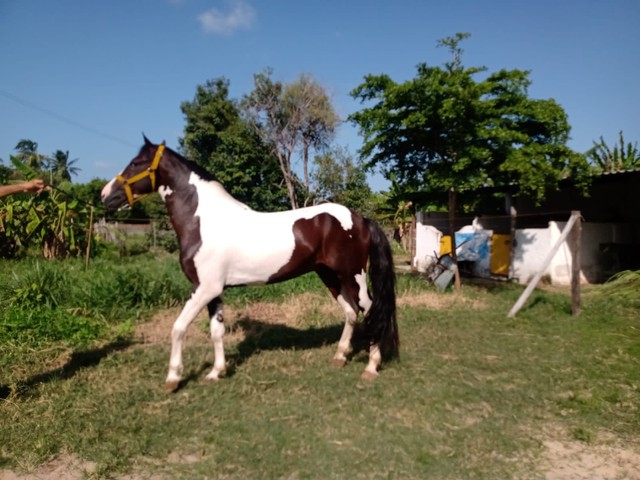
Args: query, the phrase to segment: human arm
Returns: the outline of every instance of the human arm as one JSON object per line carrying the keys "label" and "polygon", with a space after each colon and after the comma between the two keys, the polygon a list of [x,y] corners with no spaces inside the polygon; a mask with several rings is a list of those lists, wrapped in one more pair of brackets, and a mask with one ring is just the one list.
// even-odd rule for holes
{"label": "human arm", "polygon": [[43,180],[39,179],[35,179],[28,181],[22,182],[18,184],[8,185],[0,185],[0,198],[13,194],[17,193],[26,192],[33,192],[38,193],[44,189],[44,184]]}

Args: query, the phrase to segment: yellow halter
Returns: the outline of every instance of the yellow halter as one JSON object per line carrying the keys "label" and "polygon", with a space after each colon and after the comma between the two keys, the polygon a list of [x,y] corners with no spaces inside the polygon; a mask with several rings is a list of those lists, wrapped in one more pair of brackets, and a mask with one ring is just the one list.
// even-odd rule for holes
{"label": "yellow halter", "polygon": [[115,178],[122,183],[129,203],[131,206],[150,194],[146,194],[140,195],[134,198],[133,193],[131,189],[131,185],[147,177],[150,177],[152,191],[155,191],[155,181],[156,177],[155,173],[158,167],[159,162],[163,155],[166,146],[163,144],[158,146],[155,156],[149,168],[135,175],[128,179],[126,179],[119,174]]}

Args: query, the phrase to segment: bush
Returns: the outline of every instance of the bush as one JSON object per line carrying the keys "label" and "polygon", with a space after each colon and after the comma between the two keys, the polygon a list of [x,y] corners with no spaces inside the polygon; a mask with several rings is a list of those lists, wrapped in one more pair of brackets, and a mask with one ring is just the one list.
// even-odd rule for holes
{"label": "bush", "polygon": [[54,261],[37,261],[31,260],[5,261],[0,276],[0,340],[11,340],[21,342],[66,340],[73,344],[91,341],[114,332],[122,333],[123,327],[149,315],[154,309],[170,307],[184,302],[190,291],[190,286],[184,277],[175,258],[167,255],[155,256],[146,254],[119,260],[98,259],[86,270],[83,262],[78,260]]}

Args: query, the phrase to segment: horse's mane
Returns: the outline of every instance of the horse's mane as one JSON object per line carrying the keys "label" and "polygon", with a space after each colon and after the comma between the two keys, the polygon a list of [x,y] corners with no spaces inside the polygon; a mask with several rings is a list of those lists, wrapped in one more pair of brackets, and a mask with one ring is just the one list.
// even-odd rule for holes
{"label": "horse's mane", "polygon": [[179,161],[183,163],[192,171],[205,180],[210,181],[218,181],[214,174],[210,172],[203,167],[198,164],[194,161],[190,159],[185,157],[171,149],[168,149]]}
{"label": "horse's mane", "polygon": [[[192,171],[205,180],[210,181],[218,181],[214,174],[210,172],[192,160],[165,146],[165,152],[167,152],[174,156],[178,161],[182,163],[191,171]],[[142,147],[141,152],[146,148],[146,145]]]}

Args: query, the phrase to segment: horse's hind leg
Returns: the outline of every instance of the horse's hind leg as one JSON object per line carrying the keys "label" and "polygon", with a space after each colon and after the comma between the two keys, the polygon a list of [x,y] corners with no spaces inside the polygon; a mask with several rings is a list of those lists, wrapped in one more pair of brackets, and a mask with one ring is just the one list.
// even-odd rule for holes
{"label": "horse's hind leg", "polygon": [[[353,329],[357,315],[356,311],[362,311],[366,317],[372,305],[372,301],[368,291],[365,273],[363,269],[362,272],[353,276],[352,281],[343,284],[340,295],[337,297],[337,301],[342,305],[347,319],[345,325],[334,360],[334,365],[339,366],[343,366],[346,361],[345,351],[350,345],[350,341],[353,333]],[[369,360],[361,377],[366,380],[374,380],[378,375],[377,371],[381,363],[381,352],[378,344],[371,344],[369,348]],[[358,310],[353,309],[354,304]]]}
{"label": "horse's hind leg", "polygon": [[371,305],[371,300],[368,293],[366,281],[366,275],[364,270],[359,274],[347,277],[345,280],[341,281],[337,273],[327,269],[318,273],[325,284],[342,307],[345,315],[345,323],[341,337],[339,341],[336,353],[333,358],[333,365],[337,367],[341,367],[345,365],[347,360],[347,355],[351,346],[351,342],[358,313],[361,311],[367,312]]}
{"label": "horse's hind leg", "polygon": [[224,373],[226,366],[223,342],[223,338],[225,330],[223,315],[223,306],[221,297],[217,297],[208,304],[208,310],[210,318],[210,330],[214,348],[214,365],[211,371],[205,378],[210,381],[217,381],[220,375]]}
{"label": "horse's hind leg", "polygon": [[341,337],[338,343],[338,346],[332,362],[333,366],[340,368],[346,364],[347,360],[347,354],[351,346],[351,341],[357,317],[357,313],[350,304],[350,303],[346,301],[342,295],[339,295],[336,299],[343,309],[345,314],[345,323]]}

